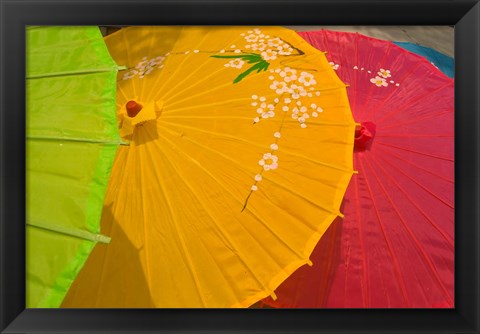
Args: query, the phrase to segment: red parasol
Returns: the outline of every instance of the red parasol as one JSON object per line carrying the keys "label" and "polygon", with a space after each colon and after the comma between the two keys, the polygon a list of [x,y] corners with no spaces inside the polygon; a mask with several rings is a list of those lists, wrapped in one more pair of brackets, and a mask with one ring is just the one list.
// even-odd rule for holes
{"label": "red parasol", "polygon": [[348,92],[354,118],[363,125],[357,130],[354,166],[359,173],[352,178],[343,203],[344,219],[335,221],[316,247],[311,257],[313,267],[304,266],[297,271],[276,290],[278,300],[264,299],[265,304],[276,307],[380,308],[453,308],[454,297],[454,82],[425,59],[388,42],[352,33],[343,33],[324,30],[299,34],[319,50],[327,51],[327,57],[342,81],[350,84]]}

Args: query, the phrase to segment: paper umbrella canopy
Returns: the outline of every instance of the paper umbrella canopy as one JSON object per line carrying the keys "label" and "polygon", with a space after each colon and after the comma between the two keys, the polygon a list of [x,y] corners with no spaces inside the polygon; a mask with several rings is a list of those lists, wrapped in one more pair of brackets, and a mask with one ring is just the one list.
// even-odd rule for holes
{"label": "paper umbrella canopy", "polygon": [[411,53],[391,43],[357,34],[323,30],[299,34],[318,49],[327,52],[327,58],[342,80],[350,85],[348,94],[355,121],[363,123],[356,133],[354,159],[354,167],[359,175],[354,175],[345,195],[343,207],[345,219],[336,221],[323,237],[311,257],[313,268],[302,267],[284,282],[276,291],[278,297],[276,301],[267,298],[264,303],[277,307],[378,308],[411,308],[454,307],[454,116],[453,81],[424,58]]}
{"label": "paper umbrella canopy", "polygon": [[121,136],[131,144],[119,147],[104,203],[101,232],[112,237],[111,244],[97,246],[63,303],[63,307],[246,307],[269,295],[274,295],[275,288],[297,268],[309,262],[309,256],[321,236],[340,212],[340,203],[353,172],[352,157],[355,126],[350,109],[345,86],[339,79],[323,54],[308,44],[293,31],[281,28],[209,27],[130,27],[106,37],[106,43],[115,61],[129,68],[118,75],[117,114]]}
{"label": "paper umbrella canopy", "polygon": [[109,54],[98,27],[27,27],[26,32],[26,138],[26,277],[26,307],[58,307],[76,276],[97,242],[109,242],[109,238],[99,234],[101,214],[106,187],[117,148],[120,141],[115,112],[117,66]]}

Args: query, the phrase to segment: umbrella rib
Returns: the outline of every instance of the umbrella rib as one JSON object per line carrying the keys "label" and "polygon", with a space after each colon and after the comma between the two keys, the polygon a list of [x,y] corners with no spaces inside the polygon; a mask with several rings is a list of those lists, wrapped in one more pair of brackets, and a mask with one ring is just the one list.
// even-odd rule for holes
{"label": "umbrella rib", "polygon": [[[252,120],[252,117],[240,116],[195,116],[163,116],[163,115],[167,114],[171,114],[175,112],[162,112],[162,116],[162,121],[166,122],[170,119],[205,119],[231,119],[248,120]],[[350,123],[344,123],[322,122],[315,121],[310,123],[309,122],[309,126],[330,126],[349,127],[353,125]],[[283,122],[293,124],[298,124],[298,121],[291,119],[287,119]],[[171,123],[180,126],[186,126],[184,125],[177,124],[173,122]],[[191,129],[196,129],[195,127]],[[193,109],[193,107],[190,109],[189,110]]]}
{"label": "umbrella rib", "polygon": [[[424,260],[427,264],[431,272],[436,279],[437,283],[448,297],[451,303],[451,299],[450,295],[441,282],[441,280],[438,276],[438,272],[434,268],[434,266],[431,260],[420,245],[420,243],[412,231],[408,226],[400,213],[386,190],[380,180],[375,170],[370,163],[368,163],[371,169],[374,176],[377,180],[384,194],[390,203],[408,234],[413,241],[417,249],[422,256]],[[381,164],[379,164],[372,156],[372,160],[377,162],[377,164],[380,168],[395,185],[400,189],[399,185],[394,181],[390,174],[385,171]]]}
{"label": "umbrella rib", "polygon": [[[160,80],[164,78],[163,71],[163,69],[159,74],[154,77],[155,78],[152,83],[150,87],[157,87],[159,88],[155,90],[151,89],[150,92],[146,93],[145,99],[146,101],[150,101],[154,100],[152,94],[153,94],[162,90],[170,79],[174,78],[173,77],[172,75],[166,78],[168,79],[164,80]],[[164,57],[163,63],[165,68],[172,52],[167,52],[165,53],[162,51],[163,54],[160,56]],[[155,33],[161,35],[161,34],[158,29]],[[161,84],[163,81],[163,83],[160,87],[159,82],[159,80]]]}
{"label": "umbrella rib", "polygon": [[453,138],[455,134],[411,134],[390,133],[386,134],[380,134],[375,136],[378,138],[393,138],[391,137],[400,138]]}
{"label": "umbrella rib", "polygon": [[[219,156],[223,157],[225,159],[238,165],[242,171],[243,170],[246,174],[250,174],[254,173],[253,170],[248,169],[237,163],[235,160],[228,156],[220,152],[202,144],[185,136],[183,138],[190,141],[191,142],[200,147],[216,154]],[[180,133],[165,126],[160,125],[158,126],[164,129],[168,132],[172,133],[178,136]]]}
{"label": "umbrella rib", "polygon": [[447,110],[449,111],[445,111],[437,113],[430,113],[426,116],[413,119],[405,122],[397,123],[389,125],[382,126],[382,130],[388,129],[392,127],[398,128],[405,125],[415,124],[415,123],[433,118],[436,118],[443,115],[453,113],[453,110]]}
{"label": "umbrella rib", "polygon": [[203,307],[206,307],[206,303],[201,292],[202,291],[199,279],[191,258],[190,253],[187,246],[186,246],[183,234],[180,229],[178,223],[174,217],[172,209],[172,204],[161,181],[157,183],[159,185],[162,192],[167,202],[167,206],[169,211],[170,211],[170,215],[174,224],[177,235],[180,241],[180,244],[183,251],[183,256],[187,263],[187,267],[191,274],[197,288],[198,294],[203,305]]}
{"label": "umbrella rib", "polygon": [[106,244],[110,243],[111,239],[110,237],[100,234],[94,233],[84,230],[77,229],[73,229],[57,225],[45,223],[43,222],[27,219],[26,224],[30,226],[42,229],[77,238],[90,241],[97,243],[98,242]]}
{"label": "umbrella rib", "polygon": [[[130,52],[130,48],[128,47],[125,48],[125,49],[127,57],[127,61],[130,66],[132,66],[134,65],[131,58]],[[122,29],[121,32],[123,38],[123,42],[125,46],[128,46],[129,44],[127,39],[126,32],[128,30]],[[133,92],[133,96],[137,96],[136,87],[136,85],[132,83],[129,83],[132,88]],[[139,79],[133,78],[137,80]]]}
{"label": "umbrella rib", "polygon": [[[454,86],[450,82],[446,84],[445,84],[430,92],[417,96],[413,99],[412,100],[408,99],[406,99],[407,102],[400,106],[398,106],[394,109],[392,111],[391,109],[389,114],[395,114],[400,111],[406,109],[418,101],[422,99],[426,96],[432,95],[450,86]],[[390,116],[386,115],[385,116],[381,118],[376,121],[377,124],[382,124],[382,122]],[[383,106],[383,102],[382,104],[379,106]]]}
{"label": "umbrella rib", "polygon": [[[183,138],[202,148],[217,154],[218,155],[240,167],[240,169],[249,174],[254,174],[254,172],[249,170],[245,168],[235,160],[209,147],[199,143],[187,137]],[[298,193],[293,191],[288,187],[282,184],[277,181],[269,180],[269,181],[277,185],[300,198],[304,199],[311,204],[327,212],[338,215],[339,217],[343,215],[339,212],[334,212],[328,209],[323,207],[309,199],[303,196]],[[165,127],[164,127],[168,132],[172,132],[178,134],[174,131]],[[353,171],[343,171],[349,174],[353,173]],[[243,200],[241,203],[243,204]]]}
{"label": "umbrella rib", "polygon": [[[142,200],[141,198],[143,212],[142,216],[143,224],[144,240],[145,256],[146,272],[148,279],[148,286],[150,287],[150,291],[152,291],[153,283],[152,285],[151,267],[150,269],[149,254],[150,254],[148,246],[147,219],[146,221],[145,214],[147,211],[145,197],[142,191]],[[142,162],[148,159],[145,158],[151,156],[147,154],[146,157],[139,156],[141,157],[137,161],[139,162],[138,167],[140,170],[140,184],[148,184],[144,177],[145,173],[142,169]],[[144,131],[146,135],[149,131]],[[161,182],[156,183],[161,185]],[[138,150],[137,146],[134,148]],[[170,210],[170,205],[167,205],[169,208]],[[139,153],[142,154],[141,150]],[[158,175],[155,173],[156,177]],[[173,215],[172,218],[173,221]],[[167,201],[168,203],[168,198]]]}
{"label": "umbrella rib", "polygon": [[[370,97],[377,87],[376,87],[372,85],[368,93],[360,110],[364,110],[367,104],[371,101]],[[378,62],[379,66],[384,66],[382,65],[387,57],[387,56],[390,51],[391,46],[392,45],[388,44],[387,49],[384,53],[383,57],[382,57],[381,61]],[[375,108],[372,115],[373,119],[375,115],[375,111],[387,101],[393,94],[394,90],[391,90],[390,94],[385,98],[383,100],[382,104],[378,107]]]}
{"label": "umbrella rib", "polygon": [[404,148],[390,144],[387,144],[380,141],[377,141],[376,144],[377,144],[398,149],[414,153],[421,155],[430,157],[442,160],[453,162],[453,159],[434,155],[423,152],[413,150],[405,148]]}
{"label": "umbrella rib", "polygon": [[[181,91],[176,91],[175,89],[180,86],[186,82],[198,72],[198,71],[203,67],[199,66],[195,70],[190,72],[189,75],[185,76],[182,80],[177,81],[175,85],[165,92],[163,94],[164,99],[167,100],[174,99],[174,98],[182,93]],[[223,70],[224,70],[223,66],[219,67],[216,71],[212,71],[209,75],[205,76],[203,76],[201,80],[195,79],[193,84],[188,85],[189,89],[193,87],[195,87],[199,85],[203,85],[204,83],[209,81],[209,79],[219,73]],[[172,96],[168,96],[171,92],[175,92]],[[209,61],[213,62],[216,60],[212,59],[209,59]],[[185,59],[189,58],[189,57],[185,55]]]}
{"label": "umbrella rib", "polygon": [[[197,198],[198,203],[201,204],[205,211],[209,216],[212,221],[219,230],[224,238],[232,245],[234,251],[240,258],[244,264],[248,269],[252,275],[263,288],[266,291],[270,294],[273,294],[273,291],[263,284],[263,283],[254,272],[245,260],[235,244],[228,236],[228,235],[224,230],[217,222],[212,213],[208,210],[206,205]],[[193,160],[181,150],[179,150],[181,153],[192,161],[201,169],[212,179],[218,184],[226,191],[228,192],[228,188],[217,180],[214,176],[199,164]],[[195,192],[191,184],[187,182],[185,177],[179,177],[189,189],[194,193]],[[271,230],[265,223],[265,222],[253,214],[251,215],[261,223],[274,234],[278,236],[275,232],[271,231]],[[280,242],[281,241],[298,256],[303,260],[305,260],[299,254],[292,250],[290,246],[284,241],[279,237]],[[174,168],[179,176],[181,176],[181,174],[175,166],[167,159],[168,163]],[[175,147],[175,144],[173,143],[163,135],[161,136],[170,143],[170,146]],[[247,231],[249,230],[244,230],[259,244],[261,243]],[[242,201],[232,195],[232,196],[239,204]],[[273,258],[271,259],[276,262]]]}
{"label": "umbrella rib", "polygon": [[[175,91],[176,88],[186,82],[202,67],[198,66],[194,71],[189,72],[189,74],[181,80],[176,80],[175,83],[170,89],[163,92],[163,99],[168,100],[167,96],[170,92]],[[191,53],[188,57],[184,52],[179,53],[178,55],[172,50],[170,51],[175,54],[175,56],[179,56],[183,57],[183,61],[178,65],[177,66],[175,71],[170,76],[170,78],[176,78],[176,73],[182,68],[184,63],[188,61],[191,56]],[[197,45],[197,47],[203,42],[208,35],[206,33]],[[165,84],[158,90],[161,91],[165,87],[167,82],[165,82]],[[177,94],[170,97],[172,98],[179,94]],[[204,80],[200,81],[203,82]],[[172,55],[169,56],[172,57]],[[194,81],[197,82],[197,80]],[[175,47],[177,46],[176,44]]]}
{"label": "umbrella rib", "polygon": [[[411,199],[408,195],[400,186],[390,175],[389,173],[385,173],[390,177],[391,180],[406,197],[415,208],[421,213],[437,232],[443,236],[445,240],[449,245],[449,246],[453,247],[453,243],[447,235],[435,224],[433,220],[431,220],[425,212],[416,204],[414,200]],[[378,164],[378,162],[375,158],[371,157],[371,159],[377,162]],[[381,164],[379,164],[380,168],[382,168],[382,170],[385,170],[381,166]]]}
{"label": "umbrella rib", "polygon": [[[441,198],[437,195],[435,194],[420,183],[409,175],[407,174],[399,168],[394,165],[386,160],[387,159],[383,159],[384,163],[385,163],[391,167],[391,169],[396,170],[412,181],[432,196],[447,206],[452,209],[454,209],[454,205]],[[372,159],[374,159],[373,156]]]}
{"label": "umbrella rib", "polygon": [[[175,101],[176,102],[169,103],[169,108],[175,105],[186,101],[193,98],[201,96],[206,94],[210,94],[215,91],[229,86],[232,85],[232,82],[226,82],[225,84],[221,85],[215,86],[215,88],[202,90],[202,92],[194,95],[191,95],[183,99]],[[343,83],[342,85],[322,88],[321,92],[338,90],[341,89],[345,89],[346,86]],[[254,76],[249,76],[242,80],[242,82],[245,81],[252,80],[256,77]],[[277,95],[272,93],[269,97],[276,97]],[[170,96],[169,99],[171,98]],[[166,100],[168,99],[163,99]]]}
{"label": "umbrella rib", "polygon": [[[216,91],[230,86],[232,85],[232,82],[228,81],[225,84],[216,86],[214,88],[208,89],[202,89],[201,92],[193,95],[186,96],[185,98],[176,100],[174,102],[168,103],[169,107],[182,103],[190,99],[199,97],[207,94],[211,94]],[[208,78],[221,71],[219,69],[217,72],[213,72],[210,76],[206,77]],[[168,101],[173,97],[164,98],[162,95],[162,99],[166,101]],[[174,97],[184,92],[179,92],[179,93],[173,96]],[[159,94],[155,97],[155,98],[159,98]]]}
{"label": "umbrella rib", "polygon": [[[293,191],[288,187],[284,185],[283,185],[277,181],[269,180],[276,185],[277,185],[291,193],[305,200],[311,204],[327,212],[338,215],[338,216],[342,216],[343,215],[339,212],[334,212],[328,209],[323,207],[309,199],[303,196],[298,193]],[[217,154],[241,167],[241,164],[240,164],[231,158],[219,152],[201,144],[187,137],[184,137],[184,139],[188,140],[193,143],[203,148],[204,149],[208,150]],[[241,169],[245,171],[248,171],[248,173],[254,173],[242,167]],[[343,172],[352,174],[354,172],[346,170]],[[172,130],[165,127],[162,127],[168,130],[169,132],[173,132]]]}
{"label": "umbrella rib", "polygon": [[[365,246],[363,238],[363,231],[360,213],[361,211],[359,197],[360,199],[358,185],[360,176],[358,174],[354,176],[354,187],[356,202],[356,210],[355,210],[359,232],[359,240],[361,247],[362,257],[361,255],[363,265],[362,268],[363,280],[362,285],[365,287],[362,291],[363,307],[369,307],[368,295],[368,289],[369,291],[368,285],[367,264],[365,254],[366,254],[365,250]],[[360,160],[362,156],[356,156],[357,159]]]}
{"label": "umbrella rib", "polygon": [[[370,194],[370,199],[372,200],[375,213],[377,217],[379,225],[381,231],[387,246],[389,255],[393,262],[396,274],[396,277],[399,284],[402,292],[403,297],[408,306],[411,304],[406,296],[406,292],[405,283],[401,275],[399,265],[395,256],[394,255],[390,241],[387,237],[384,227],[381,221],[380,215],[377,208],[373,194],[373,192],[368,181],[368,178],[364,178],[368,191]],[[365,168],[360,159],[358,164],[361,165],[361,170],[365,171]]]}
{"label": "umbrella rib", "polygon": [[115,65],[115,67],[107,68],[88,69],[84,69],[76,71],[69,71],[61,72],[49,73],[30,75],[26,76],[26,79],[30,79],[31,80],[49,78],[54,77],[71,76],[75,76],[81,74],[86,74],[86,75],[90,74],[101,73],[117,71],[119,66]]}
{"label": "umbrella rib", "polygon": [[[203,130],[197,128],[164,121],[159,119],[159,123],[162,122],[167,123],[174,126],[190,129],[195,131],[212,135],[225,138],[232,139],[246,143],[250,145],[258,147],[264,149],[263,145],[240,138],[219,133],[211,131]],[[299,154],[286,150],[282,150],[282,152],[295,157],[304,159],[319,165],[344,172],[353,173],[353,171],[348,169],[339,167],[312,159],[306,156]],[[161,126],[172,131],[174,131],[165,126]]]}
{"label": "umbrella rib", "polygon": [[32,139],[36,140],[55,141],[77,142],[93,144],[117,145],[121,145],[127,143],[121,140],[115,141],[100,140],[84,138],[66,137],[54,137],[52,136],[48,137],[34,136],[28,135],[27,134],[26,139],[30,140]]}
{"label": "umbrella rib", "polygon": [[[382,103],[378,106],[376,106],[373,110],[373,114],[371,115],[371,119],[375,119],[374,118],[376,111],[380,110],[381,107],[393,96],[396,91],[396,89],[391,89],[390,93],[386,96],[387,97],[382,98]],[[414,73],[415,70],[419,67],[421,63],[419,61],[416,66],[408,73],[401,78],[401,79],[397,80],[397,82],[405,80],[407,78]],[[377,87],[372,86],[369,93],[368,97],[365,100],[361,108],[361,110],[363,110],[369,101],[371,94]],[[380,122],[375,122],[378,123]]]}
{"label": "umbrella rib", "polygon": [[[353,65],[358,67],[358,41],[359,37],[358,33],[355,33],[355,65]],[[351,110],[358,110],[357,107],[357,94],[353,94],[354,101],[353,102],[352,106],[355,107]],[[358,83],[358,71],[354,71],[354,82],[356,86]]]}
{"label": "umbrella rib", "polygon": [[[219,184],[222,188],[228,192],[228,187],[224,185],[200,165],[198,165],[203,171]],[[292,248],[288,245],[288,243],[281,239],[280,239],[286,246],[290,248],[290,250],[298,255],[300,259],[305,260],[303,255],[302,255],[298,253]],[[276,234],[264,223],[266,222],[257,217],[259,216],[254,216],[254,218],[258,220],[260,222],[268,229],[273,233]],[[227,157],[223,157],[225,158],[231,162],[235,164],[240,166],[236,161]],[[243,204],[243,201],[239,199],[234,197],[236,201],[240,204]],[[314,226],[310,226],[306,225],[312,230],[316,231],[316,227]],[[198,144],[193,141],[190,140],[191,142],[204,148],[208,149],[208,148]],[[211,151],[220,155],[222,154],[217,152],[218,151],[211,150]],[[285,212],[285,215],[292,217],[288,212]],[[174,145],[172,142],[164,137],[166,140],[170,142],[172,146]],[[248,210],[253,213],[255,213],[251,210]],[[182,149],[178,151],[182,152]],[[276,184],[275,182],[270,180],[272,182]],[[292,194],[296,195],[296,194],[292,192]],[[309,260],[307,259],[306,259],[307,262]]]}
{"label": "umbrella rib", "polygon": [[125,101],[128,101],[129,99],[128,95],[125,93],[123,85],[122,85],[118,83],[117,86],[117,92],[120,92],[123,98],[124,102],[124,104],[119,104],[118,101],[119,100],[117,97],[117,104],[116,102],[117,108],[117,110],[120,109],[125,106]]}
{"label": "umbrella rib", "polygon": [[[176,78],[176,75],[180,70],[183,66],[183,64],[187,61],[187,57],[183,57],[183,59],[179,64],[175,66],[175,70],[171,73],[169,75],[166,79],[162,81],[164,83],[160,86],[159,86],[157,90],[156,89],[157,94],[153,96],[152,100],[157,100],[162,93],[163,89],[175,78]],[[176,46],[176,43],[169,52],[169,59],[172,54],[176,54],[178,53],[174,50]],[[180,34],[178,35],[181,35],[184,29],[182,26]],[[185,56],[184,52],[182,55]],[[161,78],[159,76],[157,79]],[[161,98],[164,100],[166,99]]]}
{"label": "umbrella rib", "polygon": [[[97,287],[98,290],[100,290],[103,283],[106,271],[106,267],[105,263],[110,257],[107,255],[112,252],[111,251],[112,247],[106,247],[104,259],[103,257],[103,264],[101,267],[100,271],[100,275]],[[99,302],[100,298],[99,299],[100,293],[99,295],[97,292],[94,307],[98,307]],[[117,152],[117,155],[114,162],[112,169],[112,173],[117,170],[116,169],[115,165],[116,166],[115,162],[116,162],[120,152]],[[127,163],[131,155],[130,154],[130,147],[125,149],[127,149]],[[121,177],[121,185],[123,185],[126,179],[124,176],[122,179]],[[108,193],[111,186],[111,182],[109,182],[109,184],[107,188],[107,193]],[[114,217],[114,208],[112,204],[112,214]],[[102,216],[101,222],[101,226],[104,226],[103,222],[103,218]],[[114,226],[112,223],[110,232],[112,232]],[[126,167],[129,164],[125,164]],[[110,234],[113,235],[113,233]],[[112,174],[111,177],[113,176]]]}
{"label": "umbrella rib", "polygon": [[[150,42],[149,46],[148,51],[150,58],[152,57],[151,51],[153,46],[154,36],[155,38],[155,33],[152,33],[150,38]],[[143,94],[145,87],[145,80],[141,80],[139,86],[140,86],[139,91],[139,96],[144,96]]]}
{"label": "umbrella rib", "polygon": [[[166,115],[180,111],[187,110],[185,111],[190,111],[197,108],[211,107],[221,105],[227,103],[245,101],[249,101],[252,99],[250,98],[240,98],[236,99],[222,100],[216,102],[199,104],[196,104],[188,107],[184,107],[176,108],[172,110],[163,110],[162,115]],[[210,117],[215,118],[215,115]],[[170,109],[170,105],[169,108]]]}
{"label": "umbrella rib", "polygon": [[396,157],[397,159],[402,160],[402,163],[406,163],[419,169],[430,174],[443,180],[450,183],[453,183],[454,181],[443,176],[435,173],[432,170],[421,167],[409,160],[405,160],[405,159],[396,154],[395,154],[389,150],[386,150],[380,146],[379,150],[382,151],[382,154],[387,154]]}

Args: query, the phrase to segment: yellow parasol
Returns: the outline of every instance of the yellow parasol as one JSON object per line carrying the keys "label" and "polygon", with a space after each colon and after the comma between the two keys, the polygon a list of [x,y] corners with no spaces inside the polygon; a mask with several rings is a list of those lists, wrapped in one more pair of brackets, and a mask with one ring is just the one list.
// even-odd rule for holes
{"label": "yellow parasol", "polygon": [[109,245],[98,245],[64,301],[63,307],[248,307],[269,294],[273,296],[275,288],[299,267],[309,262],[309,256],[321,236],[337,216],[344,193],[352,174],[352,159],[355,124],[349,106],[345,85],[336,75],[323,54],[312,47],[291,30],[275,27],[131,27],[106,37],[106,43],[115,61],[129,68],[118,76],[117,113],[121,136],[131,144],[121,147],[117,154],[104,204],[101,232],[113,238]]}

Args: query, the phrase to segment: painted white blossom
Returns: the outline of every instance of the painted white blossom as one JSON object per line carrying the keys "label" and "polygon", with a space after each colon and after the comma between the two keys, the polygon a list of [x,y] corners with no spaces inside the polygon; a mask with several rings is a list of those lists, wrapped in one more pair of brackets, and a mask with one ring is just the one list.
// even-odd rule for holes
{"label": "painted white blossom", "polygon": [[388,84],[384,78],[378,76],[374,78],[371,78],[370,82],[374,83],[376,86],[381,87],[383,86],[384,87],[388,86]]}
{"label": "painted white blossom", "polygon": [[267,45],[270,47],[272,47],[276,48],[280,46],[283,46],[284,43],[283,42],[279,37],[275,37],[275,38],[270,39],[267,41]]}
{"label": "painted white blossom", "polygon": [[284,44],[284,47],[281,49],[280,49],[278,53],[281,55],[291,55],[293,52],[293,48],[291,48],[288,44]]}
{"label": "painted white blossom", "polygon": [[391,73],[390,70],[380,69],[380,70],[377,74],[382,77],[385,78],[391,77]]}
{"label": "painted white blossom", "polygon": [[273,136],[276,138],[281,138],[281,133],[277,131],[278,132],[275,132]]}
{"label": "painted white blossom", "polygon": [[270,60],[275,60],[277,57],[277,52],[269,49],[261,53],[262,58],[267,61]]}
{"label": "painted white blossom", "polygon": [[122,78],[123,80],[127,80],[132,78],[136,76],[138,73],[139,72],[135,70],[132,70],[125,72]]}
{"label": "painted white blossom", "polygon": [[259,38],[258,35],[254,34],[249,34],[251,35],[245,36],[245,40],[249,43],[253,43],[258,41]]}
{"label": "painted white blossom", "polygon": [[242,59],[238,58],[237,58],[230,61],[223,66],[227,67],[238,68],[238,69],[242,68],[245,62]]}
{"label": "painted white blossom", "polygon": [[305,72],[301,72],[300,76],[301,77],[297,80],[305,86],[315,85],[316,83],[316,82],[313,75],[311,73]]}
{"label": "painted white blossom", "polygon": [[263,167],[265,171],[266,170],[273,170],[278,168],[278,158],[277,156],[272,154],[273,153],[266,153],[262,156],[264,157],[260,160],[259,161],[259,165]]}
{"label": "painted white blossom", "polygon": [[293,81],[297,80],[297,71],[288,67],[287,67],[280,71],[279,74],[283,79],[286,82]]}
{"label": "painted white blossom", "polygon": [[164,60],[166,55],[164,56],[159,56],[149,59],[147,57],[143,57],[140,62],[137,63],[134,68],[130,69],[129,71],[125,72],[122,78],[123,80],[127,80],[132,78],[138,75],[139,78],[143,78],[145,76],[149,74],[156,68],[162,68],[164,64],[162,64]]}
{"label": "painted white blossom", "polygon": [[277,144],[274,143],[270,145],[270,148],[273,150],[278,150],[278,148],[279,148]]}
{"label": "painted white blossom", "polygon": [[257,51],[261,52],[267,49],[267,45],[264,43],[253,43],[255,44],[251,44],[251,48],[253,51]]}
{"label": "painted white blossom", "polygon": [[258,175],[255,175],[254,180],[258,182],[262,180],[262,176],[260,174],[256,174]]}
{"label": "painted white blossom", "polygon": [[271,89],[275,91],[279,95],[284,93],[287,92],[288,88],[288,85],[283,81],[273,81],[273,82],[270,86]]}
{"label": "painted white blossom", "polygon": [[329,62],[329,63],[332,67],[334,70],[338,70],[339,66],[340,65],[333,63],[335,62]]}

